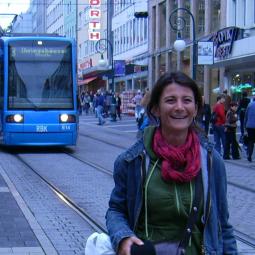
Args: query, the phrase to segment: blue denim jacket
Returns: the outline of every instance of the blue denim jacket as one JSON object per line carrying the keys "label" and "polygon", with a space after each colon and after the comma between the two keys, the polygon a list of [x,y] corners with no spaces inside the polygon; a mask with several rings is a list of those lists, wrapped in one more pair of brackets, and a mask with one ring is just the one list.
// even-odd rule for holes
{"label": "blue denim jacket", "polygon": [[[140,140],[129,149],[118,157],[114,164],[114,178],[115,186],[112,192],[109,203],[109,208],[106,214],[106,223],[113,247],[117,251],[120,241],[126,237],[135,236],[134,231],[141,211],[143,194],[143,186],[146,176],[146,161],[148,161],[142,140]],[[201,147],[201,164],[203,180],[204,200],[204,215],[202,220],[205,225],[203,237],[203,241],[204,251],[206,255],[238,254],[236,242],[233,233],[233,229],[228,220],[229,217],[227,199],[226,197],[227,191],[226,173],[224,163],[219,154],[214,149],[212,152],[212,165],[210,173],[208,175],[207,162],[207,151],[210,147],[204,143]],[[210,187],[210,192],[207,191]]]}

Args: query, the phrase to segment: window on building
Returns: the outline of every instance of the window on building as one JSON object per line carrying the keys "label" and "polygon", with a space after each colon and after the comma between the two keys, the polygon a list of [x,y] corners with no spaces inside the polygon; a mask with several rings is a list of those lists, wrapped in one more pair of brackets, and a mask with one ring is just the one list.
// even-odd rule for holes
{"label": "window on building", "polygon": [[218,31],[220,28],[220,15],[221,5],[220,0],[213,0],[212,5],[212,24],[213,24],[212,28],[212,32]]}
{"label": "window on building", "polygon": [[144,19],[144,40],[147,41],[148,41],[148,19]]}
{"label": "window on building", "polygon": [[136,45],[136,35],[137,31],[136,30],[136,25],[137,21],[135,18],[133,21],[133,46]]}
{"label": "window on building", "polygon": [[255,2],[253,2],[253,22],[255,25]]}
{"label": "window on building", "polygon": [[87,24],[89,21],[90,20],[89,15],[90,7],[86,7],[84,11],[84,24]]}
{"label": "window on building", "polygon": [[134,19],[130,21],[130,47],[133,47],[133,23]]}
{"label": "window on building", "polygon": [[165,1],[160,4],[159,5],[160,19],[159,23],[160,22],[160,36],[159,45],[160,43],[159,47],[161,48],[164,48],[166,45],[166,1]]}
{"label": "window on building", "polygon": [[117,42],[116,53],[120,53],[120,30],[118,27],[116,31],[117,35]]}
{"label": "window on building", "polygon": [[198,34],[198,36],[203,35],[205,31],[205,5],[204,0],[200,0],[199,3],[198,18],[197,22],[198,22],[197,30]]}

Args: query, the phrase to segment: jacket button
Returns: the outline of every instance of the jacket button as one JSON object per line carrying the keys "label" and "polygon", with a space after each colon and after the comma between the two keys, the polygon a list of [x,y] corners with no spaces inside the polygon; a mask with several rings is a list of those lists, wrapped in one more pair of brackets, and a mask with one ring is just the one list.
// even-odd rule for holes
{"label": "jacket button", "polygon": [[193,207],[193,209],[196,213],[197,210],[197,207]]}
{"label": "jacket button", "polygon": [[190,233],[191,231],[191,229],[189,228],[187,228],[187,232]]}

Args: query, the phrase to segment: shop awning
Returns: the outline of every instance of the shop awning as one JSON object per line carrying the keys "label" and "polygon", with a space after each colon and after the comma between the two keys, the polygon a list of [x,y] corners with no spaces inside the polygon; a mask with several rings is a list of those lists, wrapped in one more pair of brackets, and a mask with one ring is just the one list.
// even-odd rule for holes
{"label": "shop awning", "polygon": [[96,77],[90,77],[92,78],[88,78],[83,80],[78,80],[78,84],[79,86],[87,84],[91,82],[96,79],[98,78]]}

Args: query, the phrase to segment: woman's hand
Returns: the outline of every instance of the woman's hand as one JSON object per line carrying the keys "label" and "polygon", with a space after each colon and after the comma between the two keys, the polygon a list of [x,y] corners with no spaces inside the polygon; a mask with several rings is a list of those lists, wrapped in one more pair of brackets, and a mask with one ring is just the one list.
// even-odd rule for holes
{"label": "woman's hand", "polygon": [[120,242],[119,248],[118,251],[118,253],[116,254],[121,255],[131,255],[131,248],[132,244],[142,245],[144,244],[143,241],[138,238],[134,236],[131,237],[125,238]]}

